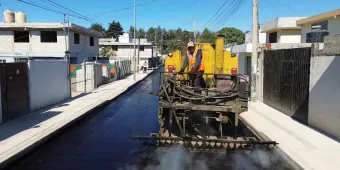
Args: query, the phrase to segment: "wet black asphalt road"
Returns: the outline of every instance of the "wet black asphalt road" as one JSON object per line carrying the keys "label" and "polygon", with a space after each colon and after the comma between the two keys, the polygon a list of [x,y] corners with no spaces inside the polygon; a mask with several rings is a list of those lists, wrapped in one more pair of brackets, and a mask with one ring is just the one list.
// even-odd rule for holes
{"label": "wet black asphalt road", "polygon": [[30,154],[23,159],[14,164],[13,170],[64,170],[79,169],[84,170],[91,169],[101,170],[123,168],[135,158],[130,153],[139,148],[139,143],[132,140],[132,135],[148,135],[159,130],[157,118],[158,104],[158,97],[148,94],[154,90],[159,89],[159,73],[156,71],[142,82],[125,94],[108,105],[108,106],[71,126],[56,137],[50,140],[36,151]]}
{"label": "wet black asphalt road", "polygon": [[256,150],[252,152],[240,152],[227,156],[224,154],[210,155],[212,154],[200,154],[186,153],[180,148],[173,148],[166,152],[139,152],[141,148],[140,143],[132,140],[132,136],[137,135],[148,135],[151,133],[158,133],[159,127],[157,118],[158,106],[158,97],[148,94],[151,92],[159,89],[159,72],[158,70],[139,84],[112,102],[104,108],[94,113],[74,124],[50,140],[45,144],[12,165],[7,169],[14,170],[117,170],[137,170],[141,169],[146,170],[180,170],[184,169],[195,170],[218,170],[222,169],[226,170],[233,169],[237,170],[280,169],[291,169],[280,162],[280,158],[269,152],[261,150]]}

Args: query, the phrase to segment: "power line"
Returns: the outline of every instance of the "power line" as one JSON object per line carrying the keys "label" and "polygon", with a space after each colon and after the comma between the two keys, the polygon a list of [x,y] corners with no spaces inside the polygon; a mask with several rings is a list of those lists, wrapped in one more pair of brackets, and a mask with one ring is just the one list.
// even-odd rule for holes
{"label": "power line", "polygon": [[65,15],[65,13],[52,9],[47,8],[39,5],[33,4],[32,3],[21,0],[17,0],[19,1],[26,4],[34,6],[40,8],[53,12],[58,13],[64,15]]}
{"label": "power line", "polygon": [[205,25],[200,28],[202,29],[203,28],[210,23],[210,22],[220,11],[226,4],[229,0],[226,0],[223,4],[218,10],[208,21]]}
{"label": "power line", "polygon": [[48,0],[40,0],[47,4],[59,9],[63,11],[64,11],[66,10],[52,3],[48,2]]}
{"label": "power line", "polygon": [[[215,24],[221,22],[223,19],[224,18],[230,14],[232,12],[228,13],[228,9],[231,7],[234,8],[235,6],[235,4],[233,4],[237,1],[241,1],[239,0],[233,0],[230,4],[230,5],[225,8],[208,26],[205,26],[208,28],[212,26],[217,25]],[[221,19],[217,22],[215,21],[218,19],[220,18]],[[222,19],[219,17],[221,17],[222,13],[223,15]],[[230,9],[229,11],[231,11]]]}
{"label": "power line", "polygon": [[216,25],[225,21],[229,19],[234,15],[236,14],[239,9],[241,5],[243,2],[243,0],[238,0],[233,6],[230,10],[230,12],[229,13],[225,13],[225,15],[217,22],[212,26],[216,26]]}
{"label": "power line", "polygon": [[[112,13],[118,12],[126,10],[133,9],[135,6],[131,6],[127,7],[119,9],[109,11],[98,14],[93,15],[93,17],[96,17],[106,15]],[[136,6],[137,7],[143,6],[152,2],[158,1],[160,0],[150,0],[150,1],[138,4]]]}
{"label": "power line", "polygon": [[290,9],[295,12],[299,12],[293,8],[280,0],[275,0],[279,2],[284,6]]}
{"label": "power line", "polygon": [[[83,15],[70,9],[63,6],[51,0],[47,0],[50,2],[62,8],[72,12],[82,17],[86,20],[92,20],[93,21],[99,23],[98,21],[94,20]],[[88,21],[90,22],[92,21]]]}
{"label": "power line", "polygon": [[[46,6],[39,5],[32,3],[22,0],[17,0],[20,2],[33,6],[43,9],[53,12],[58,13],[64,15],[66,15],[78,18],[83,19],[93,24],[95,23],[86,18],[78,15],[74,15],[66,13],[67,12],[60,11],[46,7]],[[105,25],[104,23],[103,25]]]}

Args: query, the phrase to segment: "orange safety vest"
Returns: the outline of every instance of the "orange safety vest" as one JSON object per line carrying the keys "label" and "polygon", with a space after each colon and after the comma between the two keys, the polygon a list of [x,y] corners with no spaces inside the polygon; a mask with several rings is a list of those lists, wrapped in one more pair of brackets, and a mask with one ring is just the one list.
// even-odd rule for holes
{"label": "orange safety vest", "polygon": [[196,72],[200,71],[204,71],[203,55],[202,53],[201,63],[197,68],[196,70],[193,70],[194,67],[196,62],[196,56],[199,49],[200,48],[196,48],[192,56],[188,50],[187,55],[189,58],[189,70],[192,71]]}

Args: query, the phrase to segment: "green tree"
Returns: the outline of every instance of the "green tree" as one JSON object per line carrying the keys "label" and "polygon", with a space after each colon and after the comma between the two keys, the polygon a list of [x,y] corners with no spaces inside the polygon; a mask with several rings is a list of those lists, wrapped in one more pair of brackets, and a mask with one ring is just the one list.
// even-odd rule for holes
{"label": "green tree", "polygon": [[109,37],[113,37],[116,38],[119,36],[117,35],[122,35],[123,33],[123,29],[120,23],[120,22],[111,21],[113,22],[111,23],[110,24],[107,31],[106,30],[105,36],[109,38]]}
{"label": "green tree", "polygon": [[236,44],[234,43],[238,44],[236,45],[243,44],[245,40],[245,33],[240,30],[236,28],[235,28],[226,27],[218,31],[218,35],[219,34],[225,35],[226,40],[225,38],[226,45],[229,44]]}
{"label": "green tree", "polygon": [[134,36],[134,27],[132,26],[130,26],[129,31],[129,36],[132,37]]}
{"label": "green tree", "polygon": [[146,33],[144,29],[140,28],[139,28],[136,36],[138,37],[136,38],[146,38]]}
{"label": "green tree", "polygon": [[207,28],[205,28],[201,34],[199,38],[200,42],[205,43],[215,43],[216,39],[216,37],[215,33],[214,33]]}
{"label": "green tree", "polygon": [[99,51],[100,57],[108,58],[117,56],[115,52],[111,49],[105,48],[106,47],[101,47]]}
{"label": "green tree", "polygon": [[154,45],[155,31],[156,30],[152,27],[151,27],[147,30],[146,35],[146,37],[148,42],[153,42],[153,46]]}
{"label": "green tree", "polygon": [[103,25],[96,23],[94,24],[92,24],[90,28],[90,29],[100,32],[105,33],[105,31],[106,31],[104,27],[101,26]]}

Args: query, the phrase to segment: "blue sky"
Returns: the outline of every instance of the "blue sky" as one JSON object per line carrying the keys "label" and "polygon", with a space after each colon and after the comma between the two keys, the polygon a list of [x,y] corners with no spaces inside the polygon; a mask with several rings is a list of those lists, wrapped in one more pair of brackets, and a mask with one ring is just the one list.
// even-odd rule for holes
{"label": "blue sky", "polygon": [[[151,2],[137,8],[137,28],[142,28],[146,29],[150,27],[155,27],[159,25],[164,28],[176,28],[180,27],[187,30],[193,30],[193,21],[188,18],[197,17],[197,28],[200,29],[215,13],[226,0],[156,0],[152,2],[152,0],[137,0],[137,4],[141,4]],[[109,12],[115,10],[133,6],[133,0],[53,0],[56,2],[97,21],[103,24],[104,27],[107,27],[109,22],[113,20],[119,21],[122,25],[125,31],[133,24],[133,9],[125,10],[117,12]],[[334,0],[259,0],[259,17],[260,23],[271,20],[279,16],[310,16],[335,9],[340,8],[340,0]],[[14,11],[21,11],[27,14],[27,18],[28,22],[63,22],[63,15],[58,14],[31,6],[15,0],[0,0],[2,9],[10,9]],[[232,20],[225,21],[210,27],[212,30],[218,30],[224,26],[232,26],[240,29],[246,31],[251,29],[252,11],[252,0],[244,0],[238,11],[234,16]],[[71,17],[71,22],[88,27],[92,24],[81,19]],[[26,1],[46,5],[45,0],[23,0]]]}

